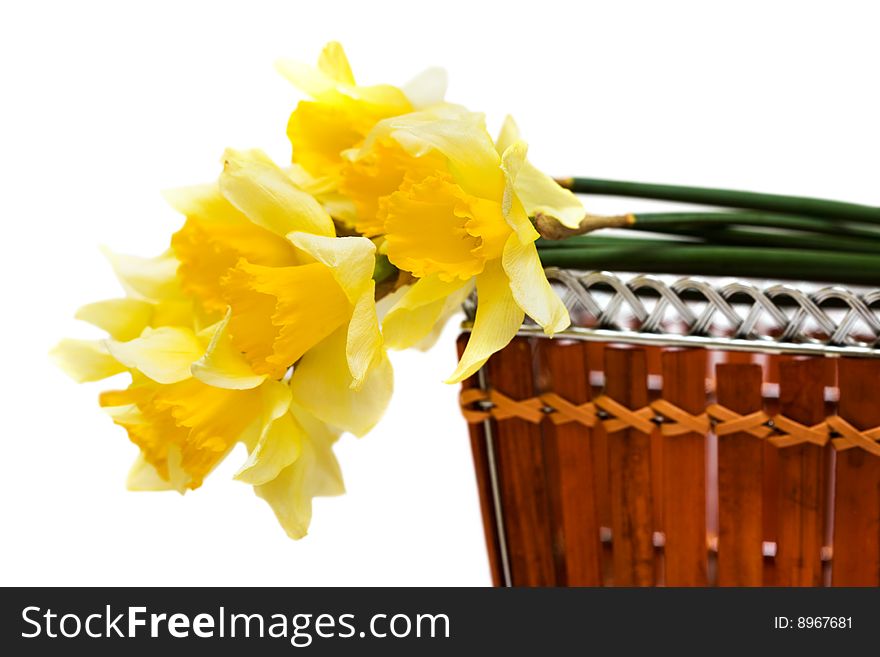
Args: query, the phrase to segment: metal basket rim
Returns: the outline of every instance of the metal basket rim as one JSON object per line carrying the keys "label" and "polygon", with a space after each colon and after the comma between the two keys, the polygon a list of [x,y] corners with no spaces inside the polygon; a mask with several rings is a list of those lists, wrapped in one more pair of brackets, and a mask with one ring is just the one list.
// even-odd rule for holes
{"label": "metal basket rim", "polygon": [[[557,338],[668,347],[681,346],[768,353],[834,356],[880,357],[880,288],[853,287],[802,282],[763,281],[702,276],[681,277],[574,270],[551,267],[545,270],[548,279],[561,296],[573,319],[573,326],[553,336]],[[466,319],[462,326],[466,332],[472,329],[476,311],[476,295],[472,294],[464,304]],[[541,328],[527,318],[518,335],[532,337],[548,337]],[[728,335],[712,334],[714,323],[719,317],[731,327]],[[669,330],[669,315],[682,330]],[[648,297],[656,299],[652,307],[643,301]]]}

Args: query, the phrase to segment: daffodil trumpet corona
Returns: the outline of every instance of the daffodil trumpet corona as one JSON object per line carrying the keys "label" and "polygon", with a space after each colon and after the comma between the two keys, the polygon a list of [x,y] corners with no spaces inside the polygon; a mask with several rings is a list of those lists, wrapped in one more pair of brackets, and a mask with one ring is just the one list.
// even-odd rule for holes
{"label": "daffodil trumpet corona", "polygon": [[[534,166],[517,125],[508,116],[493,139],[483,115],[445,100],[445,73],[431,68],[405,84],[361,83],[340,44],[329,43],[313,66],[283,59],[277,68],[302,94],[278,135],[291,145],[290,161],[277,163],[259,149],[226,149],[215,181],[165,193],[180,222],[165,251],[154,258],[106,254],[122,288],[119,297],[84,305],[75,316],[103,332],[96,338],[62,340],[52,352],[60,367],[81,383],[113,379],[98,401],[138,450],[127,484],[132,490],[197,490],[221,461],[241,450],[243,458],[235,477],[267,502],[288,536],[299,539],[308,532],[314,498],[341,494],[344,485],[333,447],[342,434],[365,436],[379,422],[393,391],[393,374],[387,350],[429,347],[468,296],[476,292],[478,303],[470,338],[456,367],[437,375],[454,384],[472,376],[516,335],[527,315],[551,337],[569,327],[569,313],[545,276],[544,265],[674,272],[793,274],[815,271],[856,280],[880,280],[876,209],[846,204],[576,179],[558,182]],[[740,209],[734,213],[709,211],[601,216],[587,212],[575,192],[661,198]],[[623,235],[592,234],[606,228],[623,229]],[[859,267],[842,267],[844,256]],[[773,254],[745,246],[757,243]]]}

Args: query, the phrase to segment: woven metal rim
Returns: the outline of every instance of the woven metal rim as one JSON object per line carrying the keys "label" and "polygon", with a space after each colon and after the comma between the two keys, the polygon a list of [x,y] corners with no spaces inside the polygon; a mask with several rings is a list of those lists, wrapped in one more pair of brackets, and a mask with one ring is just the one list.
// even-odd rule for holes
{"label": "woven metal rim", "polygon": [[[555,336],[584,340],[612,341],[662,346],[700,346],[712,348],[769,352],[880,357],[880,288],[853,288],[802,283],[774,283],[706,277],[677,277],[601,272],[586,272],[548,267],[546,274],[555,290],[559,293],[572,317],[572,326]],[[476,296],[471,296],[464,305],[467,320],[462,327],[470,330],[476,311]],[[543,330],[527,319],[519,334],[528,336],[544,336]]]}

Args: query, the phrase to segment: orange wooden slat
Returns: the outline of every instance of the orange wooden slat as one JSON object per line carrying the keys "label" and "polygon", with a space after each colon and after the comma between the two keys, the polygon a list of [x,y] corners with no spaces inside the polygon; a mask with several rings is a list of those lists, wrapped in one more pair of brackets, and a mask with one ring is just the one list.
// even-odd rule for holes
{"label": "orange wooden slat", "polygon": [[[502,586],[504,582],[501,563],[499,540],[489,465],[488,450],[485,433],[482,424],[469,424],[470,443],[474,462],[478,492],[492,580],[495,586]],[[457,341],[458,354],[460,359],[468,340],[469,334],[461,334]],[[462,388],[467,389],[478,386],[478,379],[475,375],[462,382]]]}
{"label": "orange wooden slat", "polygon": [[[595,502],[600,530],[610,532],[611,524],[610,485],[608,462],[608,439],[606,431],[601,424],[597,424],[592,431],[591,443],[594,481]],[[599,342],[586,342],[585,361],[586,370],[592,374],[594,370],[604,377],[604,353],[607,343]],[[604,586],[613,585],[613,576],[611,544],[607,540],[602,543],[602,573]],[[600,385],[591,385],[591,391],[594,397],[600,395],[604,388]]]}
{"label": "orange wooden slat", "polygon": [[[608,450],[614,586],[649,586],[654,584],[653,516],[650,435],[633,429],[626,429],[608,434]],[[644,350],[622,347],[607,346],[605,352],[606,395],[629,409],[636,410],[647,404],[647,370]]]}
{"label": "orange wooden slat", "polygon": [[586,345],[586,362],[590,369],[599,371],[603,371],[604,365],[604,351],[607,343],[590,341],[585,343]]}
{"label": "orange wooden slat", "polygon": [[[880,586],[880,458],[856,447],[836,453],[833,560],[832,565],[832,585],[837,586]],[[840,397],[837,414],[861,431],[880,425],[880,403],[877,398],[880,391],[880,360],[844,358],[838,362]]]}
{"label": "orange wooden slat", "polygon": [[[760,586],[763,581],[763,508],[762,482],[763,441],[747,433],[736,433],[718,437],[718,516],[719,528],[717,570],[717,582],[719,586]],[[747,414],[760,410],[762,403],[761,389],[762,371],[760,365],[730,363],[717,365],[717,402],[740,414]]]}
{"label": "orange wooden slat", "polygon": [[[559,585],[576,586],[598,586],[602,585],[601,570],[601,548],[594,489],[592,438],[591,429],[575,421],[556,425],[549,415],[542,424],[549,496],[551,504],[554,534],[554,550],[557,557],[557,577]],[[591,396],[587,370],[585,366],[585,344],[581,342],[567,342],[556,340],[539,340],[536,346],[539,366],[539,384],[542,392],[553,392],[573,404],[581,404],[590,400]]]}
{"label": "orange wooden slat", "polygon": [[[820,586],[822,582],[821,549],[823,545],[826,489],[825,476],[828,447],[806,443],[778,449],[778,461],[776,503],[776,535],[777,549],[774,561],[774,584],[778,586]],[[779,409],[781,414],[790,419],[811,427],[825,419],[824,386],[826,363],[824,358],[810,358],[802,360],[780,362],[778,366],[780,389]]]}
{"label": "orange wooden slat", "polygon": [[642,348],[645,350],[647,371],[649,375],[662,375],[662,354],[664,350],[661,347],[649,346]]}
{"label": "orange wooden slat", "polygon": [[[650,461],[652,465],[652,492],[653,516],[652,525],[655,535],[664,531],[663,471],[664,465],[664,441],[658,437],[650,441]],[[662,381],[663,365],[662,355],[664,351],[662,347],[649,346],[644,347],[648,377],[648,399],[649,403],[661,397],[662,392],[657,384]],[[664,585],[664,549],[655,543],[655,584]]]}
{"label": "orange wooden slat", "polygon": [[[663,437],[663,453],[662,470],[665,543],[665,583],[669,586],[707,586],[706,487],[706,436],[696,433]],[[701,349],[666,350],[663,355],[663,398],[692,414],[700,414],[706,406],[705,376],[706,352]]]}
{"label": "orange wooden slat", "polygon": [[[596,502],[599,526],[610,528],[611,524],[610,499],[610,483],[608,478],[607,455],[607,434],[601,425],[596,425],[592,433],[592,445],[594,469]],[[595,370],[604,373],[604,343],[590,343],[586,344],[585,365],[588,371]],[[597,396],[603,392],[603,387],[591,387],[592,396]]]}
{"label": "orange wooden slat", "polygon": [[[550,520],[551,512],[547,489],[541,427],[520,418],[492,421],[503,517],[512,583],[515,586],[554,586],[557,581],[553,555]],[[493,356],[486,365],[489,386],[515,400],[522,400],[535,396],[532,347],[528,338],[515,338],[509,345]]]}
{"label": "orange wooden slat", "polygon": [[[763,542],[775,545],[777,540],[778,520],[777,515],[779,506],[776,502],[779,492],[779,450],[768,441],[764,441],[763,460],[763,515]],[[764,379],[764,393],[775,392],[775,396],[764,398],[764,411],[769,415],[779,413],[779,400],[778,396],[780,365],[784,360],[792,360],[795,356],[778,354],[755,354],[753,363],[761,365]],[[776,560],[767,554],[764,559],[764,586],[771,586],[775,580]]]}
{"label": "orange wooden slat", "polygon": [[722,352],[722,358],[724,363],[731,364],[751,364],[756,356],[752,352],[746,351],[733,351],[726,351]]}

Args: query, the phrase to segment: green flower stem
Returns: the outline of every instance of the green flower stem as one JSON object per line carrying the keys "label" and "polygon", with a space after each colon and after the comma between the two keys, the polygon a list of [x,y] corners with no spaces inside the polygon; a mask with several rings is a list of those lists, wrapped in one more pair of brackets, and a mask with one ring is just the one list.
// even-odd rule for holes
{"label": "green flower stem", "polygon": [[662,242],[656,245],[585,246],[565,248],[540,248],[539,252],[543,265],[579,269],[678,274],[806,280],[871,285],[880,285],[880,256],[786,248],[762,248]]}
{"label": "green flower stem", "polygon": [[764,230],[760,228],[736,226],[706,227],[698,226],[682,228],[664,227],[653,227],[649,231],[673,240],[641,237],[615,237],[594,233],[558,240],[540,239],[537,243],[540,249],[606,246],[625,246],[646,245],[658,248],[669,244],[678,245],[689,243],[790,248],[823,251],[880,254],[880,233],[876,238],[854,237],[846,235],[831,235],[785,230]]}
{"label": "green flower stem", "polygon": [[539,250],[558,250],[605,247],[616,247],[620,246],[633,247],[664,248],[668,246],[679,246],[685,244],[699,244],[704,243],[701,239],[693,238],[689,236],[673,236],[673,239],[667,239],[644,237],[620,237],[591,233],[586,235],[572,237],[561,240],[549,240],[540,238],[536,241],[536,245]]}
{"label": "green flower stem", "polygon": [[636,222],[629,227],[635,230],[665,232],[669,229],[716,228],[734,225],[741,226],[770,227],[833,235],[860,236],[880,240],[880,228],[874,226],[823,218],[798,216],[763,212],[706,211],[694,212],[638,213],[634,215]]}
{"label": "green flower stem", "polygon": [[374,267],[373,279],[377,284],[386,281],[398,273],[397,267],[393,266],[385,254],[377,254]]}
{"label": "green flower stem", "polygon": [[809,250],[880,254],[880,234],[875,238],[851,237],[847,235],[828,235],[786,230],[766,230],[761,228],[723,225],[705,227],[697,226],[681,228],[665,227],[652,228],[649,232],[658,233],[658,237],[641,237],[638,232],[623,236],[612,236],[601,233],[591,233],[559,240],[538,239],[537,245],[540,249],[646,245],[658,248],[670,245],[690,244],[755,246],[804,249]]}
{"label": "green flower stem", "polygon": [[384,254],[377,254],[374,268],[373,279],[375,282],[375,298],[377,301],[387,296],[392,293],[402,284],[401,277],[401,273],[388,259]]}
{"label": "green flower stem", "polygon": [[706,229],[666,229],[663,234],[700,239],[709,244],[790,248],[823,251],[880,254],[880,239],[875,239],[842,235],[824,235],[795,231],[770,231],[749,227],[731,226],[726,228]]}
{"label": "green flower stem", "polygon": [[617,181],[575,177],[558,181],[576,193],[613,196],[645,198],[721,207],[726,207],[869,223],[880,224],[880,208],[859,204],[814,198],[709,188]]}

